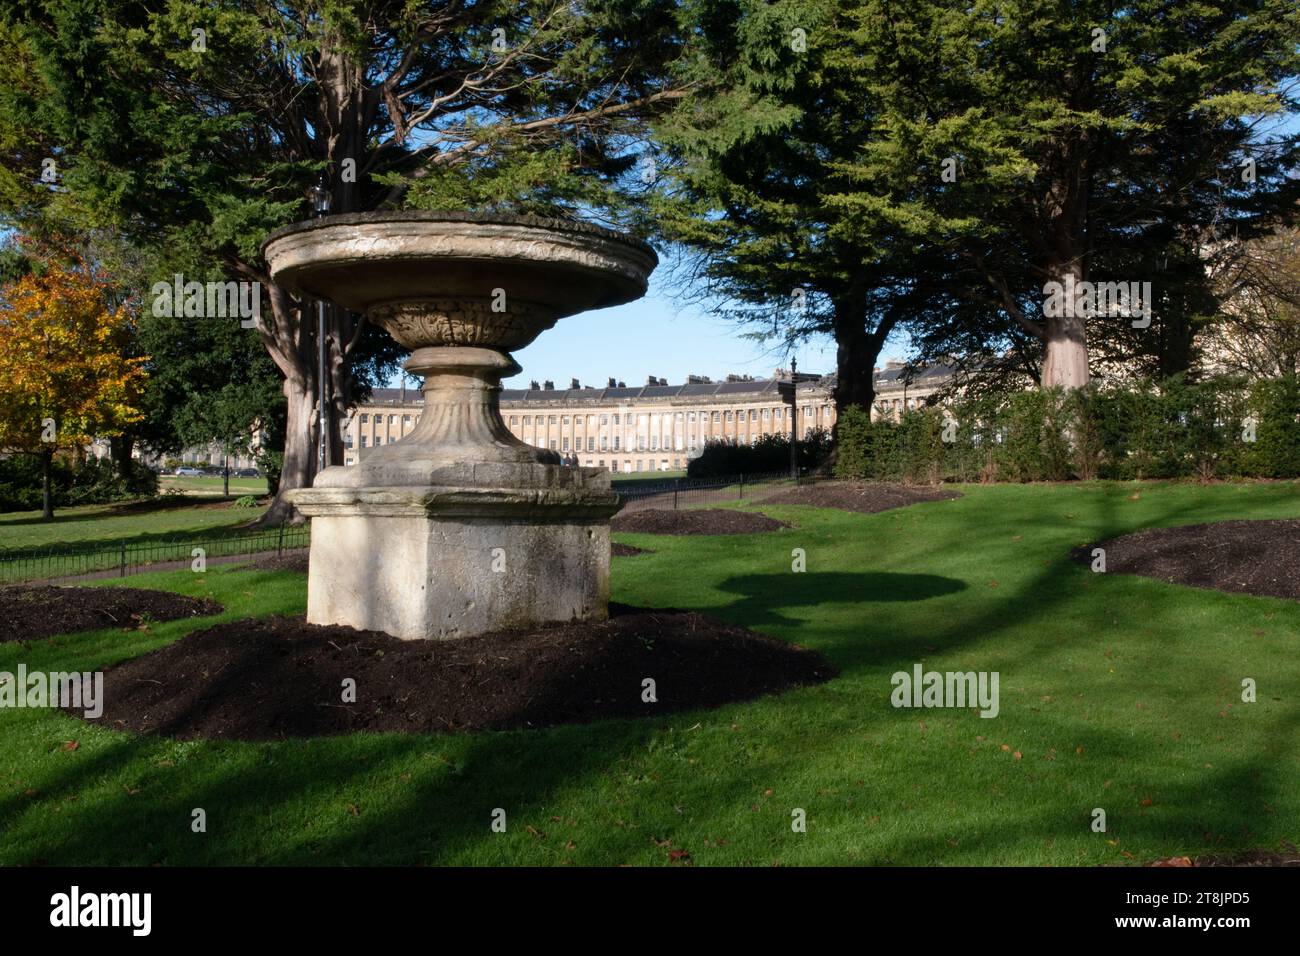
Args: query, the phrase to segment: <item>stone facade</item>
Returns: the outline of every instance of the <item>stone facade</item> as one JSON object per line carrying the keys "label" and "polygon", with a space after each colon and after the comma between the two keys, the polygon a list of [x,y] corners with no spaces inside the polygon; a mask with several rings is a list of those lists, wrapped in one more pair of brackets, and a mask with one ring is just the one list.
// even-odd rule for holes
{"label": "stone facade", "polygon": [[[562,456],[576,454],[581,465],[622,473],[680,471],[713,439],[752,442],[764,434],[789,434],[789,405],[780,398],[778,384],[789,381],[788,371],[778,368],[770,379],[731,377],[717,383],[695,375],[684,384],[670,385],[656,378],[643,386],[627,387],[615,381],[597,389],[574,382],[567,388],[542,387],[503,390],[500,397],[502,417],[512,435],[533,446],[551,450]],[[356,407],[344,426],[347,465],[356,464],[375,448],[396,442],[416,428],[423,405],[418,389],[376,389],[370,401]],[[904,410],[918,408],[949,382],[950,371],[941,365],[919,371],[906,381],[901,363],[889,363],[876,374],[877,399],[872,418],[899,418]],[[801,375],[796,387],[800,435],[833,428],[835,417],[833,398],[834,376]]]}

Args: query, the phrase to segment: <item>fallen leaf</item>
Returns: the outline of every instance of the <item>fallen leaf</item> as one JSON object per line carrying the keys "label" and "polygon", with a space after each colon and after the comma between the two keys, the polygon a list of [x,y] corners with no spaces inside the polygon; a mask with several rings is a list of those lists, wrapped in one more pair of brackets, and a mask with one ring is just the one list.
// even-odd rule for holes
{"label": "fallen leaf", "polygon": [[69,740],[62,745],[61,750],[65,752],[69,752],[76,751],[80,745],[78,740]]}

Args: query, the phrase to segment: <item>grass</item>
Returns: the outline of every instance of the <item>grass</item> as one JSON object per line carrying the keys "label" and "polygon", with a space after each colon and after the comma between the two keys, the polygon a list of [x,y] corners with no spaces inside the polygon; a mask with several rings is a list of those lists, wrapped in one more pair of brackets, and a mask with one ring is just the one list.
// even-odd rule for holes
{"label": "grass", "polygon": [[[1144,527],[1227,519],[1300,517],[1300,489],[1293,485],[1089,485],[965,487],[965,498],[866,516],[799,507],[762,508],[796,526],[771,535],[718,538],[618,537],[656,553],[613,562],[613,598],[627,603],[697,608],[823,652],[842,674],[827,685],[709,711],[539,731],[447,736],[368,735],[268,744],[141,739],[45,710],[0,710],[0,863],[133,864],[667,864],[674,849],[698,864],[1102,864],[1300,843],[1300,603],[1186,588],[1135,577],[1096,574],[1065,559],[1075,545]],[[227,605],[223,619],[302,611],[305,595],[300,575],[216,568],[132,578],[129,583],[215,597]],[[156,648],[212,621],[156,624],[146,633],[107,630],[0,648],[0,669],[91,669]],[[919,662],[931,670],[997,670],[1001,676],[1001,716],[982,720],[972,711],[893,709],[890,676]],[[1240,702],[1244,677],[1259,681],[1258,704]],[[806,550],[807,573],[790,573],[793,548]],[[208,833],[191,832],[191,812],[206,809]],[[494,808],[507,811],[507,833],[489,830]],[[1107,812],[1109,833],[1091,832],[1092,811]],[[807,812],[807,833],[791,832],[794,809]]]}
{"label": "grass", "polygon": [[[159,486],[163,489],[176,489],[186,494],[201,496],[221,496],[223,492],[223,481],[222,477],[161,476]],[[259,497],[268,494],[268,486],[265,478],[237,478],[232,476],[229,481],[230,496],[254,495]]]}
{"label": "grass", "polygon": [[40,511],[0,513],[0,552],[40,547],[69,547],[96,542],[117,543],[121,541],[140,542],[184,536],[194,537],[231,532],[259,517],[266,508],[234,508],[212,503],[201,504],[182,497],[165,497],[149,501],[101,505],[93,505],[56,509],[54,519],[49,522],[42,521]]}

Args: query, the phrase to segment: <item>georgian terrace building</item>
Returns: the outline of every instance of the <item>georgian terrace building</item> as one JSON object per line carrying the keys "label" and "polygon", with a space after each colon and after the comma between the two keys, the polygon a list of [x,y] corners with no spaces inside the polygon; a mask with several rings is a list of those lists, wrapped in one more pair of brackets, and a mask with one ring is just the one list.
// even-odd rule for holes
{"label": "georgian terrace building", "polygon": [[[575,379],[568,388],[556,389],[551,382],[532,382],[528,389],[502,389],[501,414],[511,433],[523,442],[576,457],[583,466],[603,467],[618,473],[683,470],[710,439],[752,443],[764,434],[790,434],[789,406],[780,396],[778,384],[791,381],[788,370],[778,368],[770,379],[731,375],[717,382],[703,376],[689,376],[685,384],[672,385],[652,375],[644,386],[629,387],[612,379],[603,387],[583,386]],[[371,400],[356,407],[344,426],[345,464],[353,465],[375,446],[396,442],[414,428],[423,405],[419,389],[374,389]],[[872,418],[898,418],[904,410],[915,408],[946,384],[951,375],[946,367],[926,368],[905,380],[901,363],[891,362],[876,374],[877,399]],[[799,373],[796,387],[799,431],[805,436],[814,429],[830,430],[834,424],[833,377]]]}

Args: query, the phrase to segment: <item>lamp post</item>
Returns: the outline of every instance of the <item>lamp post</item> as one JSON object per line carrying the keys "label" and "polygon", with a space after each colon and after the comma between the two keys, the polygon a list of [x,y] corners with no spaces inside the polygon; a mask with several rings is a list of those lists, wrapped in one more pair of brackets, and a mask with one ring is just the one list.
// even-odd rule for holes
{"label": "lamp post", "polygon": [[[318,300],[317,307],[318,329],[318,401],[319,411],[318,474],[328,466],[329,450],[327,387],[326,308],[325,300]],[[327,185],[326,177],[324,173],[310,191],[313,210],[318,218],[322,218],[330,212],[331,198]]]}
{"label": "lamp post", "polygon": [[799,477],[797,444],[798,440],[797,421],[797,360],[792,354],[791,361],[791,377],[792,381],[791,394],[791,425],[792,429],[791,442],[791,473],[797,485]]}

